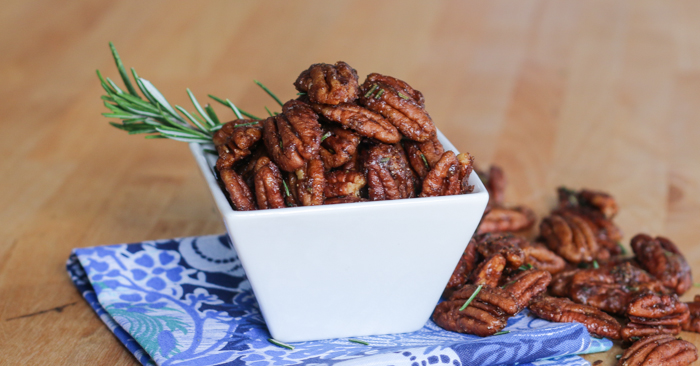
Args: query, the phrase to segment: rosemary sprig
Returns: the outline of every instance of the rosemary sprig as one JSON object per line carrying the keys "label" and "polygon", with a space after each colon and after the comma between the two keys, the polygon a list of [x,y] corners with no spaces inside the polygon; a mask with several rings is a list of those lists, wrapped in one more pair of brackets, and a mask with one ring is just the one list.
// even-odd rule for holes
{"label": "rosemary sprig", "polygon": [[371,89],[364,95],[365,98],[369,98],[369,97],[374,91],[375,90],[378,88],[378,85],[374,84],[376,85],[373,85]]}
{"label": "rosemary sprig", "polygon": [[348,339],[349,343],[350,342],[356,343],[364,345],[369,346],[369,343],[361,340],[355,339]]}
{"label": "rosemary sprig", "polygon": [[499,332],[492,334],[495,336],[506,334],[510,333],[510,331],[499,331]]}
{"label": "rosemary sprig", "polygon": [[272,338],[268,338],[268,341],[273,344],[277,346],[291,350],[294,350],[294,346],[292,346],[276,340]]}
{"label": "rosemary sprig", "polygon": [[283,106],[283,104],[279,98],[265,86],[260,82],[258,80],[254,80],[255,83],[260,87],[269,95],[281,106]]}
{"label": "rosemary sprig", "polygon": [[533,268],[533,265],[528,263],[528,264],[520,266],[518,269],[523,271],[528,270]]}
{"label": "rosemary sprig", "polygon": [[375,99],[379,99],[381,97],[385,90],[384,89],[380,89],[378,93],[375,95]]}
{"label": "rosemary sprig", "polygon": [[483,285],[479,285],[475,291],[474,292],[462,306],[463,307],[460,307],[459,311],[463,311],[465,308],[469,306],[469,305],[482,289]]}
{"label": "rosemary sprig", "polygon": [[[215,132],[221,128],[223,124],[210,104],[202,106],[191,91],[187,88],[187,93],[196,112],[190,112],[178,105],[172,106],[157,88],[149,81],[138,76],[134,68],[130,69],[131,73],[130,77],[113,43],[109,42],[109,47],[126,91],[121,88],[113,81],[109,77],[105,78],[98,69],[96,73],[106,94],[101,97],[109,113],[103,113],[104,117],[119,119],[122,123],[110,122],[112,126],[132,134],[146,134],[145,138],[149,139],[164,138],[187,142],[210,143]],[[238,126],[257,124],[261,118],[239,109],[228,99],[217,98],[209,93],[209,97],[231,109],[239,120],[245,116],[257,121]],[[281,101],[266,87],[256,79],[255,83],[282,105]],[[273,115],[266,106],[269,114]]]}

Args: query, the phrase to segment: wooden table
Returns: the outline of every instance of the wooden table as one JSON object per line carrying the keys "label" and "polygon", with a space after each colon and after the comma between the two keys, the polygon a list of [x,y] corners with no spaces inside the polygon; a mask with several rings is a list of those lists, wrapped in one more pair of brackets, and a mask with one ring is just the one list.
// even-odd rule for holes
{"label": "wooden table", "polygon": [[[76,1],[64,2],[7,0],[0,11],[0,257],[0,356],[5,364],[137,364],[134,358],[122,347],[77,293],[65,272],[64,262],[74,247],[224,232],[213,201],[187,148],[183,143],[129,136],[109,126],[100,113],[106,112],[99,98],[102,93],[94,69],[118,80],[107,43],[114,40],[126,63],[160,88],[170,101],[192,109],[184,90],[188,86],[202,101],[208,93],[227,97],[259,114],[275,104],[251,82],[258,78],[286,100],[296,95],[291,82],[312,63],[345,60],[363,75],[376,71],[404,79],[423,92],[435,123],[460,149],[474,154],[480,167],[496,162],[508,175],[507,201],[532,206],[540,216],[553,206],[555,186],[586,187],[610,191],[622,207],[616,221],[629,238],[639,232],[668,236],[678,244],[695,270],[700,271],[700,92],[700,3],[693,1],[556,1],[332,2],[253,2]],[[619,347],[605,354],[586,357],[613,365]],[[682,336],[700,346],[700,336],[684,332]],[[700,289],[694,288],[682,298],[691,299]]]}

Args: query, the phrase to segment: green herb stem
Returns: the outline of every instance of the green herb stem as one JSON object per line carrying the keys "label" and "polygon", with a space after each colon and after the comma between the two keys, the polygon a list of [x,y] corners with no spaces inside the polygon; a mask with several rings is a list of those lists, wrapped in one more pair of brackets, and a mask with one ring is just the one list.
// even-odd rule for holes
{"label": "green herb stem", "polygon": [[481,290],[483,286],[484,285],[479,285],[477,288],[464,304],[460,307],[459,311],[463,311],[466,307],[468,307],[470,303],[471,303]]}
{"label": "green herb stem", "polygon": [[272,338],[268,338],[268,341],[273,344],[277,346],[291,350],[294,350],[294,346],[292,346],[276,340]]}
{"label": "green herb stem", "polygon": [[281,106],[283,106],[283,104],[280,99],[265,86],[260,82],[258,80],[254,80],[255,83],[260,87],[269,95]]}
{"label": "green herb stem", "polygon": [[349,343],[350,342],[356,343],[364,345],[369,346],[369,343],[361,340],[355,339],[348,339]]}

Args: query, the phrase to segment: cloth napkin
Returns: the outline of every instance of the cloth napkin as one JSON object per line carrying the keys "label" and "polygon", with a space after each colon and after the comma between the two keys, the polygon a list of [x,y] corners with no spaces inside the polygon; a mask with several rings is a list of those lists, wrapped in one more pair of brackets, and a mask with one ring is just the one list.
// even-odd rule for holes
{"label": "cloth napkin", "polygon": [[205,236],[75,249],[67,262],[67,270],[76,287],[101,319],[142,365],[247,365],[256,366],[279,365],[324,365],[365,366],[384,365],[406,366],[451,365],[588,365],[587,361],[575,354],[600,352],[611,349],[612,341],[592,338],[584,327],[577,323],[552,323],[532,316],[526,310],[508,320],[507,334],[484,338],[445,331],[429,320],[422,329],[411,333],[356,337],[369,345],[352,342],[347,338],[293,343],[293,351],[269,342],[270,336],[249,283],[227,235]]}

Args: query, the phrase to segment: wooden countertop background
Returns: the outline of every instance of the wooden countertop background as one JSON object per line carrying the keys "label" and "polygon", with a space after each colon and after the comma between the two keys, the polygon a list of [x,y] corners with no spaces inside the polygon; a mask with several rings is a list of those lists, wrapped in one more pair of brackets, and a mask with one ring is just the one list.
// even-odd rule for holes
{"label": "wooden countertop background", "polygon": [[[700,276],[700,66],[700,3],[695,1],[451,1],[436,2],[376,1],[341,2],[307,1],[285,2],[46,1],[6,0],[0,11],[0,358],[8,365],[59,364],[137,364],[134,358],[120,345],[72,286],[63,266],[72,248],[162,238],[218,233],[225,231],[192,156],[183,143],[130,136],[109,126],[102,116],[101,89],[94,72],[95,68],[118,80],[107,44],[114,41],[126,64],[154,83],[173,102],[192,109],[184,90],[187,86],[203,101],[207,93],[224,96],[261,115],[264,105],[275,105],[251,80],[260,79],[285,100],[296,96],[291,82],[312,63],[345,60],[363,76],[376,71],[406,80],[426,95],[426,106],[437,125],[460,150],[472,152],[481,168],[493,162],[503,167],[509,179],[507,201],[531,206],[542,216],[554,203],[554,188],[560,185],[608,190],[617,198],[622,209],[616,221],[629,238],[639,232],[667,236],[677,243]],[[618,347],[603,355],[587,356],[590,361],[602,359],[610,366],[619,352]],[[683,337],[700,346],[700,336],[684,332]],[[682,298],[689,299],[700,290],[695,288]]]}

